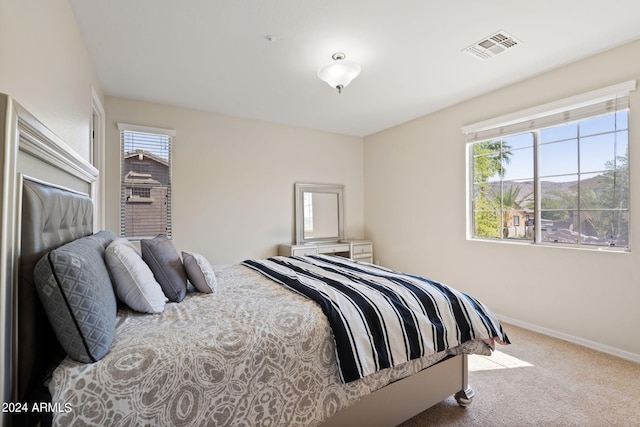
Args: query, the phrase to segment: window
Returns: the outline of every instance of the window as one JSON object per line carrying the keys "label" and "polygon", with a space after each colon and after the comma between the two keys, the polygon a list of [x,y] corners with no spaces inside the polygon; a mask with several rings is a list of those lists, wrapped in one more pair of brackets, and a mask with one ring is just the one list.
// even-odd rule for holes
{"label": "window", "polygon": [[627,249],[629,245],[629,175],[628,158],[629,146],[628,129],[629,107],[628,92],[636,87],[633,81],[491,121],[471,126],[462,130],[467,133],[469,166],[469,237],[474,238],[572,245],[587,247],[613,247]]}
{"label": "window", "polygon": [[119,124],[121,140],[121,236],[132,239],[149,238],[161,233],[171,238],[171,153],[172,137],[176,134],[172,130],[153,128],[123,124]]}
{"label": "window", "polygon": [[127,202],[133,202],[137,199],[144,199],[145,203],[146,201],[151,202],[151,188],[139,187],[130,187],[130,191],[127,192]]}

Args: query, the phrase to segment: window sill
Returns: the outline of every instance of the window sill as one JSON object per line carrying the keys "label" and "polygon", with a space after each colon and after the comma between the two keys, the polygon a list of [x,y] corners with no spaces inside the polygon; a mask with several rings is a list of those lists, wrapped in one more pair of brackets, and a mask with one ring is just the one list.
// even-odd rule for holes
{"label": "window sill", "polygon": [[506,240],[499,240],[476,238],[467,238],[466,240],[468,241],[510,245],[527,246],[560,249],[564,249],[595,252],[620,253],[631,253],[631,248],[596,246],[562,244],[560,243],[552,243],[548,242],[536,243],[532,241]]}

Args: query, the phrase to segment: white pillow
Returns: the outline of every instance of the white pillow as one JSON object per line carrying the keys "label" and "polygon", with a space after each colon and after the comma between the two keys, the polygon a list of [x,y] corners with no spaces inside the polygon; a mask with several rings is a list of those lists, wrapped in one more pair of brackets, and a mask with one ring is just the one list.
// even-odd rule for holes
{"label": "white pillow", "polygon": [[148,265],[144,262],[138,249],[128,239],[120,238],[113,241],[105,250],[105,261],[112,277],[117,296],[128,306],[135,311],[146,313],[160,313],[164,311],[165,305],[168,300]]}
{"label": "white pillow", "polygon": [[208,260],[203,256],[197,253],[182,251],[183,264],[189,280],[195,287],[199,291],[205,293],[211,293],[215,291],[217,287],[217,279],[213,270]]}

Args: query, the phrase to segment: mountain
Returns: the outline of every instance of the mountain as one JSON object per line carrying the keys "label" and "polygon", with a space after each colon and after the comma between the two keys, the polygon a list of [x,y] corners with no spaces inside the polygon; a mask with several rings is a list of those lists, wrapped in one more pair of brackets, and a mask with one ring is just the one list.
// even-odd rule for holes
{"label": "mountain", "polygon": [[[549,181],[541,180],[541,197],[558,198],[557,194],[577,193],[578,181],[576,180],[564,182]],[[519,195],[520,205],[525,205],[529,202],[532,202],[534,197],[534,182],[530,180],[528,181],[504,181],[504,190],[507,191],[513,187],[520,187]],[[580,184],[582,190],[592,190],[596,191],[603,188],[605,184],[603,175],[599,175],[581,180]],[[493,191],[498,191],[500,187],[500,182],[493,182],[491,185]]]}

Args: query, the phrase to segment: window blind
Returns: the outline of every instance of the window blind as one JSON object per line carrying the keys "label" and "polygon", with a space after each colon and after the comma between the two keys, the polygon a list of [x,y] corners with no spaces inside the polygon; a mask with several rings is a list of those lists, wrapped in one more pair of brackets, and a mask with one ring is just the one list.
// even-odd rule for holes
{"label": "window blind", "polygon": [[467,142],[477,142],[500,138],[537,129],[541,129],[587,118],[629,109],[629,93],[636,88],[636,81],[632,80],[627,82],[561,100],[518,112],[463,127],[461,131],[467,135]]}
{"label": "window blind", "polygon": [[174,131],[166,129],[152,128],[123,124],[118,124],[121,140],[121,236],[132,239],[146,238],[161,234],[171,237],[172,232],[171,211],[171,148]]}

